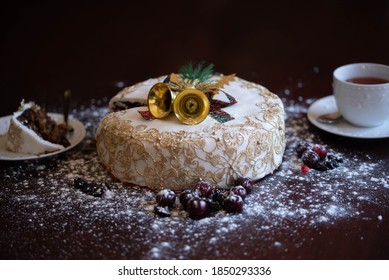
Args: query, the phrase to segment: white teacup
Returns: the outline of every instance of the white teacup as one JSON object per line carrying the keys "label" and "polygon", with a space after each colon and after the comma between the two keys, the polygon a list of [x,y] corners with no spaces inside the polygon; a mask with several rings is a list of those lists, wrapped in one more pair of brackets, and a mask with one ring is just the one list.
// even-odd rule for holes
{"label": "white teacup", "polygon": [[368,63],[356,63],[342,66],[336,69],[333,73],[333,87],[336,103],[339,111],[346,120],[353,124],[358,126],[369,127],[377,126],[382,124],[389,119],[389,66],[380,64]]}

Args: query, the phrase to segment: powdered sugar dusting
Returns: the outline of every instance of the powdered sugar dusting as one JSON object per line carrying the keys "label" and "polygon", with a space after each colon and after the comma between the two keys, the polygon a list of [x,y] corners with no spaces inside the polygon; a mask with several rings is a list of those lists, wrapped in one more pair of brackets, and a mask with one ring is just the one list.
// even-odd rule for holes
{"label": "powdered sugar dusting", "polygon": [[[286,113],[286,132],[287,146],[282,164],[278,170],[257,182],[254,191],[247,198],[242,214],[229,214],[221,211],[212,216],[197,221],[191,220],[178,203],[169,218],[162,218],[154,215],[155,194],[147,190],[125,186],[111,177],[100,163],[95,150],[94,134],[100,120],[107,112],[106,107],[97,107],[93,104],[89,107],[73,110],[73,116],[85,124],[87,131],[86,138],[79,146],[65,154],[46,159],[5,165],[1,172],[4,184],[0,193],[0,217],[15,217],[6,225],[7,231],[0,234],[14,237],[1,236],[0,249],[20,253],[34,258],[113,258],[168,259],[209,258],[242,258],[271,257],[273,252],[282,252],[286,254],[308,242],[299,236],[305,230],[320,234],[323,225],[328,226],[350,219],[373,219],[379,224],[386,218],[381,212],[366,213],[363,206],[368,204],[383,205],[389,195],[389,174],[382,163],[360,154],[346,154],[327,145],[331,152],[345,160],[339,168],[323,172],[312,170],[306,174],[301,173],[301,161],[296,155],[294,149],[298,142],[303,140],[326,145],[318,132],[311,128],[305,116],[306,110],[312,100],[293,102],[284,101]],[[74,188],[73,180],[78,177],[104,185],[108,188],[102,198],[90,196]],[[289,238],[280,239],[281,233]],[[41,240],[36,244],[30,240]]]}

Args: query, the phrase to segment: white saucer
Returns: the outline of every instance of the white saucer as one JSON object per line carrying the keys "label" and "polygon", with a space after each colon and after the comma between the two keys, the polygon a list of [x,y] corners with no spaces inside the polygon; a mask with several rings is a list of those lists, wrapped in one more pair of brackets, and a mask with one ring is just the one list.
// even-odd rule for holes
{"label": "white saucer", "polygon": [[363,139],[376,139],[389,137],[389,123],[388,121],[381,125],[377,127],[368,128],[355,126],[344,120],[333,124],[324,124],[317,121],[318,116],[329,113],[333,113],[338,112],[334,96],[330,95],[323,98],[319,99],[312,104],[309,108],[307,114],[309,120],[312,124],[321,129],[330,133],[342,136]]}
{"label": "white saucer", "polygon": [[[15,161],[20,160],[24,160],[37,159],[51,156],[59,154],[67,151],[73,148],[83,140],[85,136],[86,131],[84,125],[79,121],[73,118],[69,118],[69,125],[73,127],[74,131],[68,139],[71,145],[62,150],[56,151],[55,152],[38,155],[34,155],[17,153],[7,150],[6,145],[6,139],[11,117],[11,115],[3,117],[0,118],[0,160]],[[48,115],[59,124],[63,121],[63,115],[55,113],[49,113]]]}

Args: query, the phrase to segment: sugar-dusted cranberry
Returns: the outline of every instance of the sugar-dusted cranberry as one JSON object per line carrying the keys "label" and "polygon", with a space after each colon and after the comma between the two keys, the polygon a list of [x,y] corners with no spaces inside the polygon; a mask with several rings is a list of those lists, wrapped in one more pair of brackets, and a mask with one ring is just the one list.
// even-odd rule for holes
{"label": "sugar-dusted cranberry", "polygon": [[156,201],[158,205],[159,206],[172,208],[176,200],[176,195],[173,190],[168,189],[164,189],[160,191],[159,191],[156,196]]}
{"label": "sugar-dusted cranberry", "polygon": [[302,162],[310,168],[316,169],[315,168],[317,167],[320,160],[320,159],[319,155],[315,152],[311,150],[307,150],[303,153],[302,158]]}
{"label": "sugar-dusted cranberry", "polygon": [[213,190],[213,188],[208,182],[204,181],[199,181],[195,186],[195,188],[201,197],[208,197],[212,194]]}
{"label": "sugar-dusted cranberry", "polygon": [[312,148],[312,151],[316,152],[319,156],[321,160],[325,159],[325,158],[327,155],[327,150],[325,146],[319,144],[315,144]]}
{"label": "sugar-dusted cranberry", "polygon": [[244,204],[243,198],[238,195],[234,194],[230,194],[225,200],[224,204],[224,208],[226,211],[231,213],[242,212]]}
{"label": "sugar-dusted cranberry", "polygon": [[187,210],[189,214],[189,217],[193,219],[200,219],[206,217],[208,214],[208,205],[205,199],[206,198],[197,197],[193,197],[188,201]]}
{"label": "sugar-dusted cranberry", "polygon": [[307,142],[301,142],[297,144],[296,149],[296,150],[298,157],[301,157],[303,153],[307,150],[311,149],[311,144],[310,144]]}
{"label": "sugar-dusted cranberry", "polygon": [[252,190],[254,185],[254,181],[250,178],[246,177],[241,177],[236,181],[237,185],[243,186],[246,190],[247,194],[249,194]]}
{"label": "sugar-dusted cranberry", "polygon": [[309,172],[310,168],[306,165],[303,165],[301,168],[301,172],[305,174]]}
{"label": "sugar-dusted cranberry", "polygon": [[324,171],[338,167],[342,161],[342,159],[333,155],[328,153],[327,149],[324,145],[318,144],[310,144],[306,142],[300,142],[296,147],[296,151],[299,156],[301,155],[301,158],[304,164],[301,168],[302,173],[306,173],[309,172],[309,169],[313,169],[321,171]]}
{"label": "sugar-dusted cranberry", "polygon": [[188,203],[190,199],[194,197],[198,197],[200,195],[197,192],[189,189],[187,189],[182,192],[179,197],[179,200],[184,209],[187,210]]}
{"label": "sugar-dusted cranberry", "polygon": [[230,189],[230,193],[232,193],[240,196],[244,201],[247,195],[247,192],[245,188],[243,186],[239,185],[237,186],[235,186]]}

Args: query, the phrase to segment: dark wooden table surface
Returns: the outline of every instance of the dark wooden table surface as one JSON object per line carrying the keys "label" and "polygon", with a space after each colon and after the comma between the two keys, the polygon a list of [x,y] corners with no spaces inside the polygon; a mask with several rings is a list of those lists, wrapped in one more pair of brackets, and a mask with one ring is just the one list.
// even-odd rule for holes
{"label": "dark wooden table surface", "polygon": [[[389,138],[368,140],[348,138],[324,132],[309,124],[305,114],[309,105],[319,98],[332,94],[332,71],[340,65],[356,62],[375,62],[389,65],[389,1],[297,1],[262,3],[258,1],[239,1],[217,0],[188,3],[183,1],[54,1],[3,4],[0,13],[1,28],[0,49],[0,116],[10,115],[18,106],[21,100],[34,100],[52,111],[61,112],[63,91],[72,90],[72,115],[84,123],[88,135],[81,144],[67,153],[43,160],[16,162],[0,161],[0,259],[110,258],[171,259],[225,258],[256,259],[389,259]],[[243,214],[237,215],[220,214],[201,221],[192,221],[178,211],[176,217],[166,220],[154,216],[151,209],[153,195],[143,190],[127,189],[104,173],[95,153],[93,135],[99,120],[105,113],[108,101],[121,87],[174,71],[189,61],[214,63],[216,71],[227,74],[236,73],[239,77],[264,85],[283,99],[287,113],[287,147],[283,164],[276,173],[260,181]],[[305,176],[299,173],[298,160],[293,152],[294,145],[303,139],[323,144],[346,159],[338,171],[324,173],[312,172]],[[110,194],[100,201],[78,192],[71,185],[75,177],[104,182],[110,187]]]}

